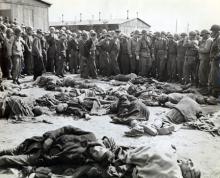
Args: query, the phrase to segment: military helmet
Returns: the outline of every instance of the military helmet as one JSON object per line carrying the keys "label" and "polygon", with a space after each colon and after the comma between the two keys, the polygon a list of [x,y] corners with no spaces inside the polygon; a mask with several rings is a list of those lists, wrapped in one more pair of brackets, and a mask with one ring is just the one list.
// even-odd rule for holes
{"label": "military helmet", "polygon": [[10,28],[9,28],[6,30],[6,34],[13,34],[13,30]]}
{"label": "military helmet", "polygon": [[158,31],[153,34],[156,36],[160,36],[160,31],[159,33]]}
{"label": "military helmet", "polygon": [[213,31],[217,32],[220,31],[220,25],[215,25],[217,24],[213,25],[212,25],[210,30]]}
{"label": "military helmet", "polygon": [[167,36],[167,38],[174,38],[172,34],[169,33]]}
{"label": "military helmet", "polygon": [[206,34],[210,34],[211,33],[207,30],[206,29],[202,30],[200,35],[202,36]]}
{"label": "military helmet", "polygon": [[139,35],[140,34],[139,30],[135,30],[134,33],[134,35]]}
{"label": "military helmet", "polygon": [[147,31],[146,30],[142,30],[141,33],[143,34],[147,34]]}
{"label": "military helmet", "polygon": [[0,30],[6,32],[4,31],[8,28],[3,24],[0,24]]}
{"label": "military helmet", "polygon": [[21,34],[22,31],[21,31],[20,27],[16,27],[14,30],[14,34],[17,35]]}
{"label": "military helmet", "polygon": [[189,34],[189,36],[196,36],[197,35],[195,31],[190,31]]}
{"label": "military helmet", "polygon": [[186,37],[187,35],[187,33],[181,33],[180,36],[182,37]]}

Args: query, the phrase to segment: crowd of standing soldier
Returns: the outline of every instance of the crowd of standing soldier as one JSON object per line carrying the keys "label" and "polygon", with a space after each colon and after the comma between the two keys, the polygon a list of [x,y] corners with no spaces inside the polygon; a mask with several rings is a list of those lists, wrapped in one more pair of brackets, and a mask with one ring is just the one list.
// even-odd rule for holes
{"label": "crowd of standing soldier", "polygon": [[112,75],[133,73],[145,77],[153,77],[164,82],[178,82],[184,84],[190,84],[200,88],[200,91],[204,94],[211,94],[217,97],[220,89],[220,25],[213,25],[210,30],[203,30],[199,33],[198,31],[192,31],[188,34],[184,33],[171,35],[171,33],[159,32],[154,33],[143,30],[140,33],[137,29],[128,36],[124,34],[119,30],[111,31],[104,30],[98,35],[93,29],[89,32],[83,31],[72,32],[64,27],[60,30],[51,27],[49,33],[44,33],[40,30],[33,31],[31,27],[21,28],[15,24],[13,25],[6,23],[0,18],[0,63],[3,78],[12,79],[14,83],[19,84],[19,78],[25,75],[34,75],[34,80],[45,72],[51,72],[60,77],[64,77],[65,72],[69,72],[73,74],[80,73],[81,78],[97,78],[98,75],[107,77]]}

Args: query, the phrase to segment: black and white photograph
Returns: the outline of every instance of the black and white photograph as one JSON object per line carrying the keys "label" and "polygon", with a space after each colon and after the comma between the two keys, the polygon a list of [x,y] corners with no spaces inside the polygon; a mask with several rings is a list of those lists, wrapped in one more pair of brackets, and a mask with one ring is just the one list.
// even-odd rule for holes
{"label": "black and white photograph", "polygon": [[220,178],[220,0],[215,0],[0,0],[0,178]]}

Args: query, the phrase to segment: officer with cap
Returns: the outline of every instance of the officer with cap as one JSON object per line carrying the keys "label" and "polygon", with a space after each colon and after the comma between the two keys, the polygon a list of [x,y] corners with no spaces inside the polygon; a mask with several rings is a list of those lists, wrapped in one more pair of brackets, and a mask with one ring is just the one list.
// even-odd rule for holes
{"label": "officer with cap", "polygon": [[207,94],[208,90],[208,78],[210,70],[210,51],[212,43],[212,40],[210,36],[210,32],[207,30],[205,29],[201,31],[201,35],[202,39],[199,43],[199,62],[200,60],[198,74],[199,81],[199,85],[201,89],[200,92],[203,94]]}
{"label": "officer with cap", "polygon": [[14,41],[12,47],[12,75],[13,83],[16,84],[20,84],[19,79],[18,81],[21,71],[22,67],[23,51],[24,48],[21,37],[21,32],[22,32],[20,28],[18,27],[17,26],[14,30]]}
{"label": "officer with cap", "polygon": [[169,34],[168,37],[168,54],[167,69],[168,81],[172,82],[176,81],[176,65],[177,49],[177,43],[174,39],[174,36],[171,34]]}
{"label": "officer with cap", "polygon": [[41,39],[43,34],[41,30],[39,28],[36,33],[35,37],[33,41],[32,53],[34,64],[34,78],[32,79],[36,80],[37,78],[38,77],[42,75],[44,70],[45,70],[45,68],[43,60],[43,50],[41,42]]}
{"label": "officer with cap", "polygon": [[198,59],[198,48],[199,50],[198,44],[198,40],[196,38],[196,32],[192,31],[190,32],[189,33],[189,38],[186,38],[184,42],[184,47],[186,47],[186,54],[184,64],[184,80],[185,84],[191,83],[196,85],[197,81],[196,80],[198,75],[196,71],[197,71]]}
{"label": "officer with cap", "polygon": [[211,66],[209,78],[209,85],[211,94],[215,97],[218,97],[220,92],[220,25],[213,25],[210,30],[212,31],[211,35],[213,38],[213,42],[211,46],[210,54]]}
{"label": "officer with cap", "polygon": [[136,58],[135,52],[137,47],[137,45],[139,38],[139,34],[140,34],[139,30],[135,30],[132,37],[128,40],[128,52],[130,60],[130,72],[133,73],[138,74],[139,72],[139,65],[138,61],[139,62]]}
{"label": "officer with cap", "polygon": [[140,40],[138,41],[136,51],[136,59],[139,60],[139,75],[147,77],[149,76],[152,68],[152,64],[154,59],[153,49],[152,47],[151,40],[148,35],[146,30],[142,30],[142,36]]}
{"label": "officer with cap", "polygon": [[48,72],[50,72],[54,73],[55,67],[55,60],[57,48],[56,42],[57,44],[58,39],[57,35],[55,33],[55,29],[54,27],[50,27],[50,33],[47,37],[46,39],[48,44],[47,59],[47,67],[46,67]]}
{"label": "officer with cap", "polygon": [[187,36],[187,34],[185,33],[181,33],[180,35],[180,39],[177,44],[177,77],[179,82],[182,83],[183,83],[183,68],[185,57],[186,49],[183,45],[184,41]]}

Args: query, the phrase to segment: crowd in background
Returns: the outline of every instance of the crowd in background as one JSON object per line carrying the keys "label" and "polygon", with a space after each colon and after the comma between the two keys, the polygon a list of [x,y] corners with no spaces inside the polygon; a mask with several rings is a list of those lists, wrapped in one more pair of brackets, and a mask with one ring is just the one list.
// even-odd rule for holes
{"label": "crowd in background", "polygon": [[188,33],[174,34],[163,32],[151,32],[144,30],[140,31],[136,30],[129,35],[123,34],[120,30],[110,31],[103,29],[101,33],[97,34],[94,30],[88,31],[80,31],[72,32],[64,27],[60,30],[51,27],[49,32],[45,33],[39,29],[34,31],[32,27],[28,27],[18,26],[16,22],[9,22],[7,18],[0,17],[0,63],[2,76],[1,79],[12,79],[14,84],[20,84],[19,78],[28,75],[33,75],[34,81],[39,76],[46,72],[51,72],[60,77],[64,77],[64,74],[68,72],[75,74],[80,73],[81,78],[97,78],[98,75],[105,77],[121,74],[128,74],[133,73],[145,77],[152,77],[164,82],[177,82],[183,84],[190,84],[200,88],[201,93],[218,97],[220,89],[220,25],[213,25],[210,30],[194,31]]}

